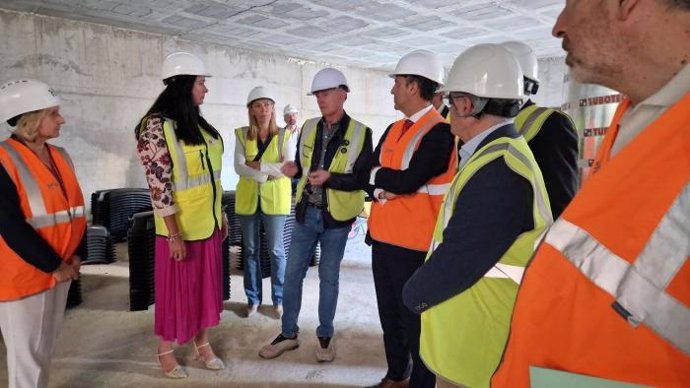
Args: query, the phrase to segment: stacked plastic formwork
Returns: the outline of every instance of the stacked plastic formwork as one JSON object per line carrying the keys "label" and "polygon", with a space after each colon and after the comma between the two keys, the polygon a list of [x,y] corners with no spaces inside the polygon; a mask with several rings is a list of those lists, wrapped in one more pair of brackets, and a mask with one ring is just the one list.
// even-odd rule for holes
{"label": "stacked plastic formwork", "polygon": [[131,225],[127,235],[129,260],[130,304],[130,311],[146,310],[148,306],[154,303],[154,279],[155,257],[155,225],[152,211],[134,214],[132,217]]}

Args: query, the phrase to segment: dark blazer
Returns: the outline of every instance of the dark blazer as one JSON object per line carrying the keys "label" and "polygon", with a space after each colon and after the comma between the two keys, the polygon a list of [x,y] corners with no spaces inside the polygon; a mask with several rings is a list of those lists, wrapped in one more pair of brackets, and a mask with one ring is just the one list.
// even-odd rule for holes
{"label": "dark blazer", "polygon": [[[548,116],[537,135],[528,143],[539,166],[543,176],[550,202],[554,220],[560,215],[570,202],[577,191],[578,183],[577,161],[578,157],[578,136],[571,119],[564,113],[557,111]],[[522,109],[535,104],[531,101],[528,101]]]}
{"label": "dark blazer", "polygon": [[[420,313],[464,291],[480,280],[487,271],[496,264],[521,233],[533,229],[533,191],[530,183],[507,166],[502,158],[493,161],[483,167],[472,176],[457,197],[454,211],[443,233],[443,241],[424,264],[410,278],[403,289],[403,300],[406,306],[415,313]],[[513,124],[506,124],[493,132],[482,141],[477,149],[500,137],[516,138],[519,136]]]}

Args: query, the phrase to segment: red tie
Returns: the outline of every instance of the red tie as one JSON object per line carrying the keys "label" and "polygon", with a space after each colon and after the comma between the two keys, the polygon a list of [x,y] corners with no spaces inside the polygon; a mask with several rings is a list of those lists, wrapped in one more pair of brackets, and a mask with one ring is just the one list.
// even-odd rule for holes
{"label": "red tie", "polygon": [[404,135],[407,130],[414,125],[414,122],[408,119],[406,119],[403,124],[402,130],[401,132],[401,136]]}

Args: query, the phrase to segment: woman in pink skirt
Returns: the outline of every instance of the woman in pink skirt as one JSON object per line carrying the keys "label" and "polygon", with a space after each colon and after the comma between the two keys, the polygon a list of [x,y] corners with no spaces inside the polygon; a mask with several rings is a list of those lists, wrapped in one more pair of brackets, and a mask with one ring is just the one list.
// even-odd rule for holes
{"label": "woman in pink skirt", "polygon": [[224,369],[224,363],[215,354],[209,343],[208,329],[218,325],[222,308],[222,259],[221,244],[228,232],[227,221],[221,210],[222,187],[220,182],[223,145],[221,134],[200,115],[199,107],[208,91],[204,80],[210,76],[199,58],[187,52],[175,52],[164,59],[162,75],[165,88],[136,128],[137,148],[139,156],[145,168],[153,205],[156,227],[155,262],[155,334],[159,336],[158,359],[165,376],[171,378],[187,378],[187,373],[179,365],[173,353],[173,342],[184,344],[192,340],[197,357],[206,368],[213,370]]}

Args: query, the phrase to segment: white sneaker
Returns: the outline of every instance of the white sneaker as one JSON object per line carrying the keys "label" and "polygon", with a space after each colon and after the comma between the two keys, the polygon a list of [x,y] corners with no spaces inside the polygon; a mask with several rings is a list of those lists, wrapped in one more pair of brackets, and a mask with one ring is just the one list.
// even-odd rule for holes
{"label": "white sneaker", "polygon": [[322,362],[332,362],[335,357],[335,348],[334,344],[333,337],[318,337],[319,344],[316,346],[315,354],[317,361]]}
{"label": "white sneaker", "polygon": [[277,357],[281,355],[287,351],[293,350],[299,347],[299,342],[297,337],[293,338],[284,337],[281,332],[270,344],[263,346],[259,352],[259,356],[266,359],[272,359]]}
{"label": "white sneaker", "polygon": [[258,309],[258,305],[254,304],[248,304],[246,307],[246,317],[248,318],[256,313]]}

